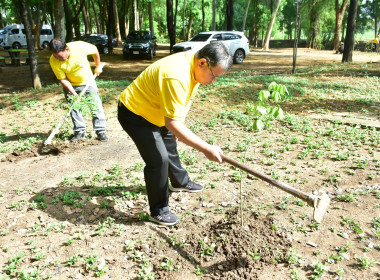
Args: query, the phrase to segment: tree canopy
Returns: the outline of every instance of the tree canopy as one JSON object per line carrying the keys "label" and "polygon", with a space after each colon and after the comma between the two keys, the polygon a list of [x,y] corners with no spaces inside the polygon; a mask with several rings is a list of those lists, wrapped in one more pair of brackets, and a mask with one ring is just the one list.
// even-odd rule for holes
{"label": "tree canopy", "polygon": [[[44,24],[51,24],[57,36],[70,41],[74,37],[84,33],[103,33],[116,38],[120,40],[128,34],[129,30],[144,30],[151,29],[160,42],[175,42],[188,39],[200,31],[214,30],[240,30],[245,29],[247,36],[256,45],[258,40],[263,40],[267,37],[282,39],[293,39],[296,17],[296,7],[297,1],[302,3],[306,6],[300,20],[300,36],[308,41],[308,46],[314,48],[336,48],[336,41],[332,45],[333,37],[344,39],[347,22],[348,8],[342,11],[341,28],[336,28],[337,7],[342,8],[344,0],[226,0],[108,0],[104,1],[96,0],[24,0],[30,15],[31,26],[38,26]],[[373,37],[379,33],[380,0],[359,1],[356,27],[357,33],[372,30]],[[22,22],[22,16],[18,4],[20,0],[0,0],[0,28],[9,24]],[[270,23],[273,27],[268,35]],[[278,12],[274,12],[278,5]]]}

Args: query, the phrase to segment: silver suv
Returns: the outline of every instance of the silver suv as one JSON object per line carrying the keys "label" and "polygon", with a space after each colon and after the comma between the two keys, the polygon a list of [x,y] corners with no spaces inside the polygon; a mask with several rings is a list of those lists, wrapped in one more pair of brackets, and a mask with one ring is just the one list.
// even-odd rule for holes
{"label": "silver suv", "polygon": [[188,41],[179,43],[173,46],[173,53],[178,52],[191,50],[196,51],[213,41],[221,41],[228,47],[230,51],[233,56],[234,63],[238,64],[242,63],[246,56],[249,52],[249,42],[243,32],[235,31],[210,31],[208,32],[202,32],[196,35]]}

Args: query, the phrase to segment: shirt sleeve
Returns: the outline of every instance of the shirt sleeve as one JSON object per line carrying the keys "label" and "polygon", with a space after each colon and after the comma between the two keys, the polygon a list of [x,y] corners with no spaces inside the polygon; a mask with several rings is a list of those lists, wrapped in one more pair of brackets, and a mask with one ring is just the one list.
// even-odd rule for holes
{"label": "shirt sleeve", "polygon": [[50,65],[55,75],[58,80],[61,80],[66,78],[66,74],[62,71],[58,65],[57,66],[56,60],[53,55],[51,55],[50,60]]}

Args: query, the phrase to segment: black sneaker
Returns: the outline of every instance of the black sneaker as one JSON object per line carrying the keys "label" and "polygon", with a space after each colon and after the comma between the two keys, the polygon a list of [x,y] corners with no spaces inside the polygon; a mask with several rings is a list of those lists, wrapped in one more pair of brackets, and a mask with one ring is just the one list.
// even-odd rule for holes
{"label": "black sneaker", "polygon": [[174,192],[178,192],[182,191],[195,193],[196,192],[200,192],[204,189],[203,186],[196,183],[192,181],[189,181],[187,185],[183,186],[175,186],[169,185],[169,189]]}
{"label": "black sneaker", "polygon": [[99,132],[98,134],[97,132],[97,137],[100,141],[105,142],[107,142],[109,140],[105,133],[106,132]]}
{"label": "black sneaker", "polygon": [[86,138],[85,137],[85,132],[76,132],[75,136],[71,139],[72,142],[76,142],[80,139]]}
{"label": "black sneaker", "polygon": [[167,226],[171,226],[176,224],[180,222],[180,219],[174,214],[169,211],[167,213],[151,216],[153,215],[149,216],[149,220],[153,222],[157,223],[161,225]]}

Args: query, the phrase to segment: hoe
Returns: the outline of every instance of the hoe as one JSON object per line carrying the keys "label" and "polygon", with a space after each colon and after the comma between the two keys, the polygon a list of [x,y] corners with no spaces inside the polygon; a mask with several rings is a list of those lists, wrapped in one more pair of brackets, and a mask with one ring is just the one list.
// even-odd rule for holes
{"label": "hoe", "polygon": [[227,162],[232,165],[240,169],[245,171],[250,174],[255,176],[292,195],[295,196],[304,201],[310,206],[314,208],[313,218],[316,222],[321,223],[321,222],[330,202],[330,198],[327,194],[323,192],[320,196],[316,196],[307,194],[284,183],[276,180],[270,177],[260,173],[232,159],[228,157],[223,155],[222,158],[223,162]]}

